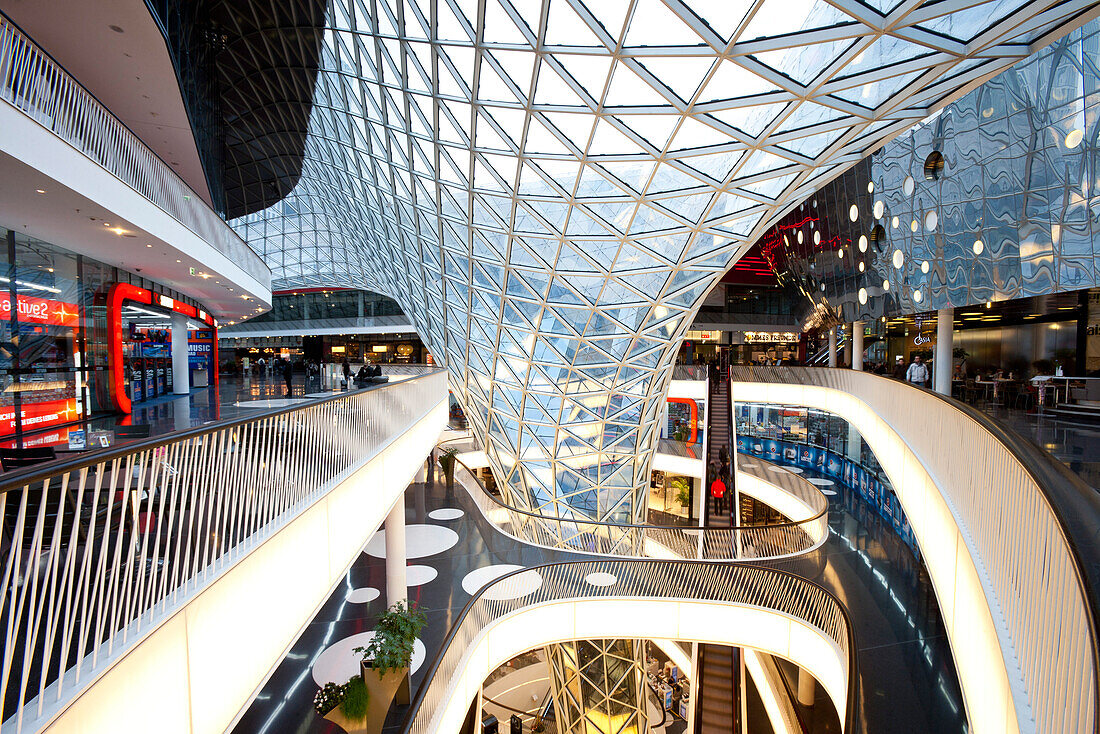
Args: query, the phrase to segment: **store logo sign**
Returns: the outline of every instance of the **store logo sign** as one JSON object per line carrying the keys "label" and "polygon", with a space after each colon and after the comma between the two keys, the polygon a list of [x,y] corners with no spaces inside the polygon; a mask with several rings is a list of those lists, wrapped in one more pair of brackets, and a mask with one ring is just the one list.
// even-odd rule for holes
{"label": "store logo sign", "polygon": [[[79,311],[74,304],[49,299],[37,298],[19,294],[17,298],[17,308],[18,320],[23,323],[28,323],[74,327],[78,325]],[[11,302],[9,294],[0,294],[0,314],[6,319],[10,319],[11,313]]]}

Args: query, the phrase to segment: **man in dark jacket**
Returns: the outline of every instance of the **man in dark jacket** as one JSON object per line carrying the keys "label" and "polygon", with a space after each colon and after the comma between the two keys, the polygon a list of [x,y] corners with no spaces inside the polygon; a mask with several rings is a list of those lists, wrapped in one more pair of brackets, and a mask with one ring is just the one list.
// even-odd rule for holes
{"label": "man in dark jacket", "polygon": [[292,393],[293,367],[293,362],[289,359],[283,360],[283,375],[286,387],[286,391],[287,397],[290,397]]}

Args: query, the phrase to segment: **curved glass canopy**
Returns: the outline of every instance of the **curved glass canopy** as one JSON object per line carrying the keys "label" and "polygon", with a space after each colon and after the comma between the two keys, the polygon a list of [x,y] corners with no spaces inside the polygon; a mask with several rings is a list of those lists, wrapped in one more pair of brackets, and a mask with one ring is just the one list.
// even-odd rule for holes
{"label": "curved glass canopy", "polygon": [[398,300],[441,362],[510,502],[546,515],[644,522],[651,454],[675,355],[702,298],[732,262],[786,211],[888,139],[912,126],[973,82],[1002,70],[1073,25],[1088,3],[824,0],[331,0],[300,184],[280,204],[234,223],[272,268],[277,287],[349,286],[376,289]]}

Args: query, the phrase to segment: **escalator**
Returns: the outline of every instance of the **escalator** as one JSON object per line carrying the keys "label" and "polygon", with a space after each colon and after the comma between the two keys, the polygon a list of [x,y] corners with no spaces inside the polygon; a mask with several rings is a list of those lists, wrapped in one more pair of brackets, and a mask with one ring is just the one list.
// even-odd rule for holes
{"label": "escalator", "polygon": [[[731,409],[728,377],[724,375],[717,381],[717,388],[710,391],[710,401],[708,413],[707,439],[708,443],[708,458],[702,490],[705,498],[704,524],[709,527],[728,527],[730,523],[730,516],[728,512],[722,514],[714,513],[709,488],[714,479],[714,469],[720,467],[720,452],[723,447],[730,451],[732,433],[731,428]],[[727,480],[727,511],[733,494],[732,482]]]}
{"label": "escalator", "polygon": [[737,664],[735,648],[717,645],[700,644],[698,655],[699,678],[697,692],[695,731],[705,734],[734,734],[737,730],[737,701],[738,691],[735,674]]}

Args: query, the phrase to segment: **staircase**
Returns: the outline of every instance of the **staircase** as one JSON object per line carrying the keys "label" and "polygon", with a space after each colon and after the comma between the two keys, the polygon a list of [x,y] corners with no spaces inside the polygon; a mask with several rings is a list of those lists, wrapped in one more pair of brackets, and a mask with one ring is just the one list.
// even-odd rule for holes
{"label": "staircase", "polygon": [[700,674],[698,689],[696,731],[706,734],[734,734],[736,717],[735,710],[736,692],[733,674],[734,668],[734,647],[700,644],[698,667]]}

